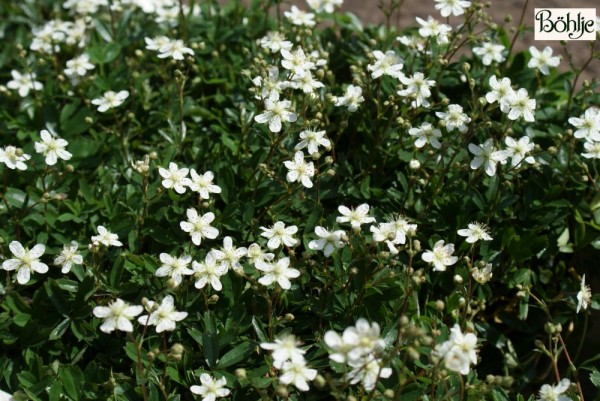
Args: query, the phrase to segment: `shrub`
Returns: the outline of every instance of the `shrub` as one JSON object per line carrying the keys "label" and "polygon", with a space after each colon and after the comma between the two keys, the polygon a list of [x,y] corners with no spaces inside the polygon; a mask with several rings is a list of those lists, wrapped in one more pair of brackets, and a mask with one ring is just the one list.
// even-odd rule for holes
{"label": "shrub", "polygon": [[[514,35],[492,22],[481,2],[435,0],[447,23],[417,18],[418,27],[400,31],[388,22],[397,2],[382,6],[388,24],[364,27],[354,15],[335,11],[340,1],[310,0],[310,13],[293,6],[283,13],[278,1],[187,4],[169,1],[7,1],[0,5],[0,34],[6,44],[0,53],[1,147],[0,255],[6,279],[0,286],[1,384],[20,400],[189,400],[193,399],[502,400],[559,400],[593,398],[600,379],[595,364],[600,356],[591,313],[600,307],[588,284],[598,284],[593,266],[600,248],[600,207],[598,165],[600,154],[600,114],[596,80],[580,82],[583,70],[543,49],[515,50],[522,26]],[[591,41],[588,64],[598,58]],[[558,72],[557,64],[569,64],[568,72]]]}

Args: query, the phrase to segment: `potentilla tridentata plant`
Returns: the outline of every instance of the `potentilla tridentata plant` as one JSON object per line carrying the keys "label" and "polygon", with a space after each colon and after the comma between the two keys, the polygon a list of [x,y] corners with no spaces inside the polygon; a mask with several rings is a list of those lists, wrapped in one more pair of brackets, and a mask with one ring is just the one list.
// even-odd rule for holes
{"label": "potentilla tridentata plant", "polygon": [[533,11],[530,2],[523,2],[525,9],[503,20],[506,5],[499,1],[428,0],[431,14],[415,14],[412,26],[398,25],[395,17],[409,11],[403,1],[379,1],[381,24],[371,27],[345,11],[342,0],[211,2],[160,0],[51,0],[43,1],[0,1],[0,176],[0,390],[14,394],[15,400],[207,401],[226,400],[454,400],[589,401],[595,399],[600,379],[596,364],[600,349],[592,333],[600,306],[598,272],[594,269],[600,248],[600,98],[593,70],[598,64],[597,40],[575,51],[570,42],[532,43],[524,40]]}

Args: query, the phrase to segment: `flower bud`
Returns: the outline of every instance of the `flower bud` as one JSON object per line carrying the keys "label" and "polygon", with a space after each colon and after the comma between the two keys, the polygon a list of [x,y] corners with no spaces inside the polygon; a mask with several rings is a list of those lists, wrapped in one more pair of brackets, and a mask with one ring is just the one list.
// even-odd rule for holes
{"label": "flower bud", "polygon": [[287,399],[289,394],[287,388],[284,386],[280,385],[276,387],[276,394],[280,397],[285,398]]}

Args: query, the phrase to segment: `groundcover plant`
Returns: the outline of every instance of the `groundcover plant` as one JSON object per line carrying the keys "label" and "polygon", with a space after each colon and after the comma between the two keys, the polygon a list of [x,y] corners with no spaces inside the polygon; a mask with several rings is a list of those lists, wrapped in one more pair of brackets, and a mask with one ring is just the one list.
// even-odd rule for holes
{"label": "groundcover plant", "polygon": [[[568,57],[562,59],[549,47],[515,51],[524,25],[513,31],[489,18],[487,5],[478,1],[434,0],[439,14],[418,16],[413,28],[399,29],[390,18],[401,2],[381,3],[387,24],[365,28],[355,16],[338,11],[343,0],[312,0],[293,6],[267,0],[247,4],[164,0],[8,0],[0,3],[0,263],[0,387],[19,400],[401,400],[528,400],[557,401],[598,399],[600,348],[598,340],[598,259],[600,255],[600,114],[597,82],[582,80],[583,67]],[[593,41],[586,64],[599,62]]]}

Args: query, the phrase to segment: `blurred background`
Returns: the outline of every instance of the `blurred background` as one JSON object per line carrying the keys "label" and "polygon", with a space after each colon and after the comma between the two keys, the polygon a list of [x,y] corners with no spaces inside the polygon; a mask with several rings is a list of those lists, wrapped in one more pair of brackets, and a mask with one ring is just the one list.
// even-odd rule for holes
{"label": "blurred background", "polygon": [[[530,27],[534,25],[534,8],[596,8],[596,15],[600,14],[600,0],[528,0],[491,0],[483,3],[490,3],[490,7],[486,9],[496,23],[505,24],[507,29],[517,26],[522,14],[524,23]],[[430,15],[439,20],[445,20],[436,9],[434,0],[398,0],[401,5],[400,9],[392,15],[391,20],[394,25],[398,20],[400,29],[417,25],[414,17],[418,16],[425,19]],[[345,0],[341,10],[354,13],[366,24],[380,24],[385,23],[385,17],[380,8],[381,3],[385,6],[390,5],[390,0]],[[545,45],[554,48],[554,54],[559,54],[563,56],[559,70],[564,71],[568,70],[568,64],[563,47],[558,41],[535,41],[532,28],[516,41],[515,48],[520,51],[534,46],[541,50]],[[590,56],[590,41],[568,41],[568,48],[573,57],[573,62],[576,67],[581,68]],[[583,75],[582,79],[600,78],[600,59],[595,59],[590,62]],[[286,1],[282,8],[287,9],[293,4],[297,5],[300,9],[308,11],[309,7],[304,0]],[[449,22],[454,28],[462,22],[462,17],[450,17]],[[596,40],[595,51],[600,52],[600,46]],[[510,16],[511,22],[505,22],[506,16]],[[526,5],[525,14],[523,10]]]}

